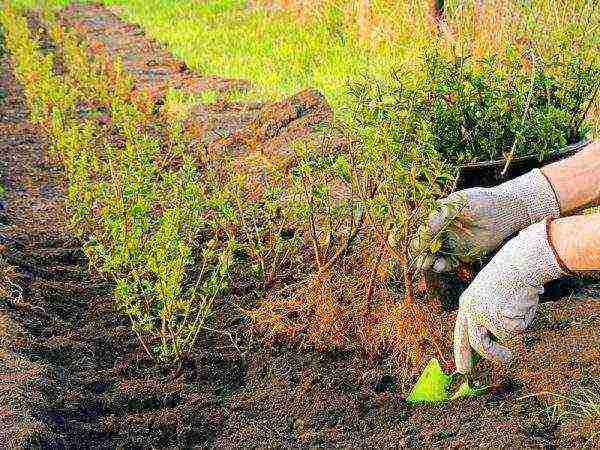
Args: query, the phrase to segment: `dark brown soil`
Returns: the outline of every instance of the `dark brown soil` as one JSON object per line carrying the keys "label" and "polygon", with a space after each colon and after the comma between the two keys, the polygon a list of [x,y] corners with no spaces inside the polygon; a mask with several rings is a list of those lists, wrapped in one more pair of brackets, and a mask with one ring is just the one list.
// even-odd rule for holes
{"label": "dark brown soil", "polygon": [[[0,286],[6,293],[0,304],[0,448],[101,448],[376,447],[442,447],[547,448],[598,445],[592,438],[593,424],[555,416],[545,406],[554,398],[544,393],[570,393],[586,379],[600,376],[600,303],[589,297],[593,290],[555,303],[543,304],[533,328],[510,344],[519,355],[512,367],[493,374],[498,386],[483,396],[435,406],[409,406],[402,398],[405,387],[394,374],[389,361],[371,361],[354,352],[328,354],[286,346],[263,346],[249,333],[235,306],[243,306],[252,299],[241,296],[230,297],[217,306],[215,329],[227,330],[203,337],[204,345],[175,378],[170,370],[153,366],[139,347],[126,319],[111,309],[111,283],[90,276],[78,242],[67,232],[64,202],[65,185],[60,168],[46,163],[44,133],[29,123],[22,92],[11,73],[11,61],[4,55],[0,61],[0,182],[8,191],[0,201]],[[301,96],[287,104],[310,103],[314,107],[289,109],[274,126],[266,118],[269,105],[208,107],[213,125],[220,125],[214,117],[232,117],[220,126],[228,129],[231,141],[222,143],[226,148],[237,140],[240,152],[247,149],[247,129],[264,130],[262,141],[287,143],[291,133],[303,128],[303,118],[321,114],[324,109]],[[94,25],[97,38],[112,49],[118,49],[120,41],[134,37],[141,45],[146,39],[138,27],[127,27],[100,7],[76,6],[63,14]],[[142,60],[131,54],[132,68]],[[491,369],[482,364],[481,370],[488,377]],[[271,124],[266,128],[259,127],[260,120]],[[447,317],[450,329],[453,315]]]}

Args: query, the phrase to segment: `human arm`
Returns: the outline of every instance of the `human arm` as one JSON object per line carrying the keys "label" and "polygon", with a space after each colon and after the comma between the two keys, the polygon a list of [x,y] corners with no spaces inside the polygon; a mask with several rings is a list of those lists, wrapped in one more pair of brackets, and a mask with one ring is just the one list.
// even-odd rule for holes
{"label": "human arm", "polygon": [[572,157],[546,166],[541,170],[549,181],[556,195],[562,216],[566,216],[579,211],[589,205],[597,205],[600,201],[600,141],[594,141]]}

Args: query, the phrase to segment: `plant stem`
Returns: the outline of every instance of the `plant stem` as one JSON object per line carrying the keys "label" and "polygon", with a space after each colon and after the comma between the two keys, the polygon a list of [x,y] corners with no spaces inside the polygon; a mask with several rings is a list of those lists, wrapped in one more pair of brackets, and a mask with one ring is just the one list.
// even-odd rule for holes
{"label": "plant stem", "polygon": [[387,236],[384,240],[383,238],[380,250],[378,254],[376,263],[373,266],[365,300],[367,307],[369,312],[371,312],[371,308],[372,300],[374,292],[375,282],[380,264],[383,257],[384,251],[386,247],[387,241]]}
{"label": "plant stem", "polygon": [[535,80],[536,61],[535,56],[532,52],[531,54],[532,60],[532,70],[530,82],[530,88],[527,99],[521,123],[521,129],[517,135],[514,142],[510,152],[506,159],[505,165],[501,173],[501,175],[503,178],[506,174],[511,163],[514,158],[515,153],[517,144],[522,136],[521,135],[523,126],[528,115],[529,109],[532,99]]}
{"label": "plant stem", "polygon": [[598,82],[595,87],[593,94],[581,118],[577,124],[577,126],[572,131],[576,132],[580,129],[583,122],[588,114],[596,99],[600,90],[600,82]]}
{"label": "plant stem", "polygon": [[314,205],[313,204],[312,197],[309,195],[305,180],[303,177],[302,182],[303,188],[306,200],[307,200],[309,205],[310,223],[311,238],[315,255],[316,262],[320,274],[322,271],[322,265],[320,248],[318,242],[315,222],[313,209]]}
{"label": "plant stem", "polygon": [[410,269],[408,265],[408,248],[405,248],[403,252],[404,265],[403,274],[403,279],[405,292],[404,301],[405,305],[410,305],[415,303],[414,286],[414,273]]}
{"label": "plant stem", "polygon": [[319,276],[331,269],[333,265],[343,254],[347,252],[357,235],[361,225],[362,225],[363,219],[364,216],[361,216],[359,223],[355,225],[354,229],[349,232],[348,238],[345,245],[339,248],[335,255],[323,266],[319,269],[318,276]]}

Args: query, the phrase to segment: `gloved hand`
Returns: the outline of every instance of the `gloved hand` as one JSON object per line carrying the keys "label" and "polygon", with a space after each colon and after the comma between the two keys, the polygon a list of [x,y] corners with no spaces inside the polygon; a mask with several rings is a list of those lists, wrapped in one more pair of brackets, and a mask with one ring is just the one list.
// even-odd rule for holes
{"label": "gloved hand", "polygon": [[[494,250],[507,238],[530,225],[547,218],[556,218],[560,216],[560,208],[552,186],[540,170],[536,169],[526,174],[493,188],[473,188],[455,192],[440,202],[441,208],[430,215],[428,225],[420,230],[419,235],[412,243],[413,254],[417,255],[417,267],[423,270],[432,269],[437,272],[451,271],[458,261],[469,262]],[[439,251],[432,253],[430,246],[436,236],[442,229],[446,238]]]}
{"label": "gloved hand", "polygon": [[472,368],[472,348],[485,358],[506,364],[511,358],[510,351],[492,340],[492,335],[500,340],[504,340],[526,329],[533,320],[544,283],[566,276],[569,270],[562,266],[548,239],[547,220],[530,226],[521,232],[501,249],[478,275],[461,297],[454,332],[454,355],[457,371],[461,373],[468,373]]}

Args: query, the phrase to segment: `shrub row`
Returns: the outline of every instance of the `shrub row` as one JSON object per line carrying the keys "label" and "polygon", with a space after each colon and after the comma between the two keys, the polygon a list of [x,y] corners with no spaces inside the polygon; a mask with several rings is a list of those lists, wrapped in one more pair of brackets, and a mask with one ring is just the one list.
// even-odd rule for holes
{"label": "shrub row", "polygon": [[[422,118],[409,113],[415,105],[408,103],[404,109],[390,110],[390,115],[345,154],[327,154],[319,144],[297,143],[294,162],[285,171],[248,169],[228,156],[207,154],[205,148],[189,149],[179,123],[167,125],[153,114],[155,104],[132,97],[131,83],[120,66],[102,58],[89,59],[83,46],[48,17],[50,33],[59,46],[65,74],[53,73],[53,55],[42,56],[24,21],[9,9],[2,15],[19,80],[23,83],[34,121],[43,127],[51,139],[51,157],[64,166],[69,184],[69,205],[73,229],[83,238],[92,269],[116,280],[115,301],[118,308],[128,314],[148,353],[164,360],[182,357],[192,349],[216,296],[225,291],[229,278],[252,277],[266,286],[296,283],[297,289],[272,289],[260,308],[248,312],[256,325],[273,335],[306,336],[313,345],[322,348],[353,346],[358,335],[365,347],[375,351],[390,343],[407,358],[419,352],[432,330],[433,316],[417,303],[408,244],[450,176],[433,148],[422,148],[420,136],[427,128]],[[431,343],[439,352],[441,341],[439,335]]]}
{"label": "shrub row", "polygon": [[132,98],[131,83],[119,65],[110,63],[107,58],[88,59],[84,47],[55,23],[51,15],[46,16],[52,36],[60,46],[65,73],[59,75],[53,71],[55,55],[41,55],[37,37],[30,36],[26,20],[11,9],[5,9],[0,19],[7,32],[7,47],[13,58],[15,72],[24,89],[33,122],[40,125],[50,137],[50,158],[63,165],[68,182],[68,204],[72,228],[84,241],[91,268],[116,282],[115,305],[131,318],[132,326],[150,356],[166,361],[180,358],[191,350],[211,310],[211,305],[216,295],[226,288],[232,243],[226,239],[213,241],[198,252],[195,242],[211,229],[213,222],[207,215],[207,204],[213,200],[201,181],[197,155],[184,152],[181,128],[177,123],[164,126],[152,119],[152,102]]}

